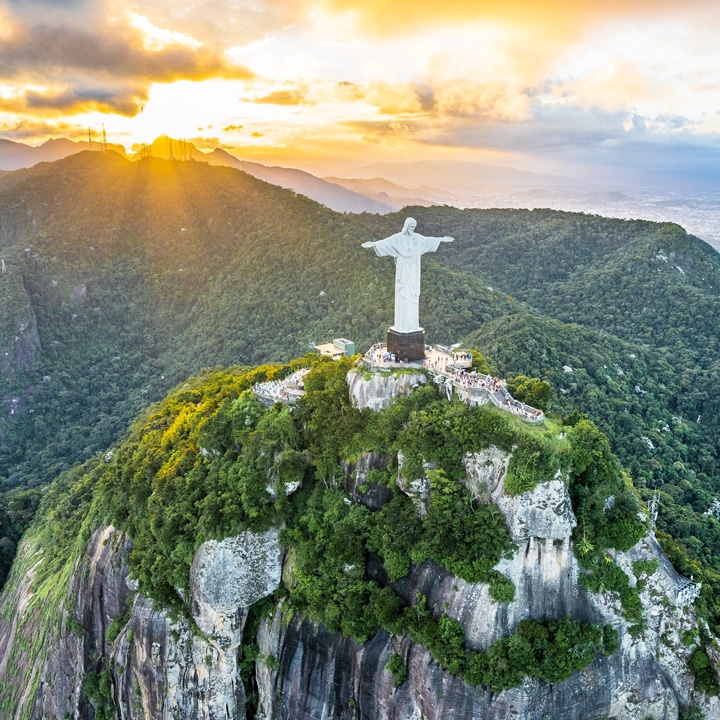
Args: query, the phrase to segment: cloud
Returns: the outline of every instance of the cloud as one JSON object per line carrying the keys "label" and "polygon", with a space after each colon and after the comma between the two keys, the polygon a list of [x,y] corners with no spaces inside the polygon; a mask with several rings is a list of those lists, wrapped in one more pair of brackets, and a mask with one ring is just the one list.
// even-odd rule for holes
{"label": "cloud", "polygon": [[[471,118],[479,122],[498,120],[515,120],[527,117],[527,96],[511,89],[504,83],[485,83],[466,80],[459,80],[454,82],[442,82],[434,86],[424,83],[404,82],[376,82],[348,84],[340,83],[324,90],[326,98],[334,97],[337,101],[350,102],[362,102],[374,107],[377,113],[387,116],[396,116],[402,119],[412,116],[423,116],[429,118],[446,116]],[[322,92],[314,89],[311,94],[316,98]]]}
{"label": "cloud", "polygon": [[715,0],[614,0],[574,3],[561,0],[283,0],[7,0],[0,2],[0,112],[39,122],[35,125],[6,124],[4,132],[45,131],[42,119],[65,120],[75,114],[86,129],[96,112],[119,115],[107,127],[134,140],[176,127],[178,136],[221,133],[224,143],[239,138],[255,148],[282,145],[288,151],[320,152],[321,144],[345,143],[362,153],[364,141],[381,150],[413,148],[430,153],[493,150],[550,157],[555,155],[602,158],[641,155],[640,148],[660,148],[675,142],[716,142],[707,132],[720,129],[720,116],[715,116],[717,51],[713,27],[720,21]]}
{"label": "cloud", "polygon": [[115,36],[99,35],[73,28],[59,32],[51,26],[40,25],[20,30],[0,46],[0,75],[7,80],[41,71],[56,77],[78,72],[111,76],[139,78],[161,82],[183,79],[198,80],[214,77],[249,79],[254,75],[244,67],[230,65],[214,51],[204,47],[196,49],[175,45],[155,51],[144,50],[137,38],[125,33]]}
{"label": "cloud", "polygon": [[216,137],[208,137],[199,136],[195,137],[187,138],[187,142],[193,145],[200,150],[213,150],[216,148],[221,147],[221,141]]}
{"label": "cloud", "polygon": [[[325,0],[324,5],[331,12],[352,14],[366,32],[382,36],[407,33],[429,28],[480,20],[497,23],[534,28],[540,34],[565,37],[579,33],[583,28],[604,19],[647,14],[654,17],[663,12],[674,12],[679,9],[676,0],[604,0],[600,2],[587,2],[569,3],[565,0],[422,0],[393,0],[392,4],[384,0]],[[682,6],[682,11],[686,14],[696,8],[711,8],[715,0],[687,0]]]}
{"label": "cloud", "polygon": [[28,111],[47,110],[52,110],[64,115],[90,111],[111,112],[129,116],[136,114],[138,107],[148,98],[142,89],[132,90],[121,88],[115,91],[108,88],[70,88],[58,93],[41,93],[29,91],[24,94],[24,109]]}
{"label": "cloud", "polygon": [[87,128],[81,128],[65,122],[49,123],[42,120],[27,119],[23,118],[4,122],[0,120],[0,137],[10,138],[15,141],[33,140],[39,137],[56,137],[60,136],[70,139],[87,139]]}
{"label": "cloud", "polygon": [[[245,67],[228,62],[223,53],[210,46],[176,41],[174,35],[166,32],[167,43],[149,42],[146,34],[132,25],[132,17],[108,18],[97,15],[97,8],[89,13],[89,23],[83,23],[84,3],[51,4],[49,13],[27,13],[28,4],[16,2],[13,7],[22,11],[5,22],[5,35],[0,45],[0,83],[21,88],[14,100],[17,110],[40,111],[47,110],[77,113],[92,109],[130,115],[140,111],[153,82],[168,83],[180,79],[198,81],[214,78],[248,80],[255,75]],[[24,97],[24,102],[18,102],[17,95]],[[39,0],[30,4],[37,8]]]}
{"label": "cloud", "polygon": [[37,13],[42,12],[45,18],[52,17],[56,19],[70,16],[74,16],[79,12],[84,12],[90,14],[93,12],[93,6],[97,7],[99,3],[95,3],[90,0],[5,0],[4,5],[11,11],[14,16],[22,18],[29,18],[37,15]]}
{"label": "cloud", "polygon": [[512,122],[529,118],[529,108],[530,100],[527,94],[514,88],[506,83],[490,82],[479,83],[468,80],[461,80],[456,82],[444,83],[433,91],[433,109],[436,115],[470,119],[480,123],[503,121]]}
{"label": "cloud", "polygon": [[[720,182],[720,133],[695,133],[686,118],[671,116],[642,116],[638,114],[572,105],[546,105],[537,99],[530,103],[531,120],[511,123],[503,122],[476,123],[464,117],[437,118],[431,123],[412,127],[412,140],[420,146],[473,149],[517,153],[540,159],[548,163],[570,164],[589,181],[603,178],[621,185],[637,182],[654,183],[662,179],[670,186],[674,177],[688,184],[715,179]],[[389,128],[364,127],[366,133],[376,133],[380,139],[388,137]]]}
{"label": "cloud", "polygon": [[256,104],[270,104],[288,106],[295,106],[309,103],[306,99],[306,91],[302,90],[278,90],[253,100]]}
{"label": "cloud", "polygon": [[618,141],[628,135],[624,125],[628,114],[619,112],[611,113],[598,108],[586,109],[576,105],[548,106],[534,99],[528,103],[528,116],[525,120],[516,122],[491,121],[478,123],[472,118],[461,116],[437,117],[434,122],[422,128],[416,128],[415,136],[417,141],[425,144],[452,147],[465,147],[489,150],[512,151],[520,150],[525,153],[546,155],[578,148],[591,148],[598,149],[609,142]]}
{"label": "cloud", "polygon": [[367,84],[362,90],[362,99],[366,102],[377,107],[378,111],[385,115],[398,115],[403,116],[424,113],[428,109],[419,94],[418,88],[411,82],[383,83],[376,82]]}
{"label": "cloud", "polygon": [[212,43],[218,47],[227,47],[244,44],[261,39],[268,34],[281,31],[304,18],[309,3],[302,0],[255,0],[251,2],[244,0],[134,0],[133,7],[136,12],[146,17],[158,26],[172,25],[173,30],[186,33],[205,43]]}
{"label": "cloud", "polygon": [[17,10],[27,10],[36,11],[41,8],[45,10],[72,9],[86,7],[90,4],[89,0],[4,0],[8,6]]}
{"label": "cloud", "polygon": [[361,133],[361,141],[376,144],[389,141],[398,141],[404,144],[422,139],[423,134],[427,132],[428,125],[418,120],[407,119],[402,121],[374,120],[351,120],[340,123],[340,125]]}
{"label": "cloud", "polygon": [[375,82],[357,83],[345,81],[337,82],[316,81],[293,84],[257,97],[245,99],[256,104],[269,104],[281,106],[313,106],[323,104],[335,104],[371,106],[379,113],[385,115],[410,115],[431,111],[433,103],[432,89],[409,82]]}
{"label": "cloud", "polygon": [[384,139],[396,137],[430,146],[466,148],[511,152],[520,151],[532,154],[545,155],[578,150],[604,151],[632,143],[646,142],[645,135],[652,135],[655,141],[668,135],[652,118],[647,120],[636,114],[606,111],[600,108],[586,108],[576,105],[553,106],[528,98],[524,117],[508,123],[502,114],[483,108],[481,120],[465,111],[448,113],[443,112],[394,120],[348,120],[344,125],[358,129],[366,139]]}

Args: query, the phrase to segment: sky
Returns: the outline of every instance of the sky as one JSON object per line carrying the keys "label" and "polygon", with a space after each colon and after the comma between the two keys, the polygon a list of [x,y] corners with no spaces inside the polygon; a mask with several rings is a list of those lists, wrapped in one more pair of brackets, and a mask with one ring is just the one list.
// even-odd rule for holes
{"label": "sky", "polygon": [[720,8],[714,0],[391,0],[0,0],[0,138],[37,145],[52,137],[98,138],[104,126],[108,139],[131,150],[164,134],[191,141],[200,148],[222,147],[243,158],[328,172],[375,162],[408,162],[414,160],[472,160],[573,176],[659,175],[715,182],[720,178]]}

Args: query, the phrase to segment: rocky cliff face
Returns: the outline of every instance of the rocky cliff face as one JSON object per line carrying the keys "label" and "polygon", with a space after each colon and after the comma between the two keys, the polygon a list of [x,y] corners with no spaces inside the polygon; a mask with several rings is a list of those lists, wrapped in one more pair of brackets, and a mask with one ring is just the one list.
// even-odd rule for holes
{"label": "rocky cliff face", "polygon": [[[280,611],[260,628],[259,637],[261,653],[278,659],[278,670],[262,666],[258,668],[258,683],[262,700],[258,717],[263,719],[306,720],[313,718],[420,720],[440,720],[446,718],[471,718],[475,720],[503,720],[511,717],[526,720],[589,718],[678,718],[677,704],[669,685],[646,658],[629,657],[633,665],[633,674],[617,670],[622,665],[603,658],[597,660],[586,670],[557,685],[528,681],[520,688],[496,694],[474,690],[457,678],[443,672],[422,647],[401,638],[392,638],[382,631],[361,647],[349,639],[329,633],[304,618],[296,617],[286,624]],[[409,680],[394,689],[391,673],[384,669],[392,653],[399,653],[409,670]]]}
{"label": "rocky cliff face", "polygon": [[15,585],[12,578],[0,604],[0,617],[11,618],[9,622],[0,622],[0,677],[10,693],[17,686],[18,692],[13,718],[64,718],[69,711],[73,717],[92,718],[92,711],[82,692],[82,681],[86,673],[96,669],[95,659],[108,656],[110,649],[106,641],[106,631],[112,619],[123,614],[127,608],[129,592],[126,582],[127,566],[124,561],[129,545],[126,539],[111,527],[97,529],[71,576],[66,596],[58,604],[36,597],[33,588],[37,556],[28,556],[33,550],[26,544],[21,549],[20,561],[29,569]]}
{"label": "rocky cliff face", "polygon": [[389,370],[385,372],[373,372],[367,376],[359,369],[353,369],[348,373],[347,378],[350,396],[353,402],[359,409],[367,408],[378,410],[389,406],[393,399],[408,394],[419,385],[427,382],[427,377],[422,368],[413,369],[409,367],[398,370]]}
{"label": "rocky cliff face", "polygon": [[191,571],[192,617],[197,627],[195,633],[187,620],[172,620],[164,611],[153,609],[151,603],[137,594],[130,619],[110,652],[115,666],[124,669],[116,674],[117,695],[121,718],[131,720],[149,717],[160,720],[245,718],[245,693],[239,677],[237,658],[249,607],[275,590],[281,581],[282,554],[278,540],[279,530],[272,529],[264,533],[245,532],[220,542],[208,541],[198,548]]}
{"label": "rocky cliff face", "polygon": [[[598,656],[591,665],[558,685],[528,680],[520,687],[498,693],[479,691],[443,671],[422,646],[381,631],[363,645],[330,632],[280,603],[261,624],[256,638],[261,654],[256,666],[259,718],[297,720],[344,718],[435,720],[453,717],[499,720],[503,718],[585,720],[603,718],[677,720],[679,707],[688,705],[693,681],[685,666],[690,651],[681,643],[680,634],[695,623],[692,611],[676,607],[676,576],[656,542],[649,535],[628,553],[618,553],[617,560],[631,578],[633,560],[659,558],[660,565],[642,591],[647,628],[633,638],[613,593],[588,593],[577,583],[580,572],[570,538],[575,521],[563,479],[559,475],[518,497],[507,496],[502,485],[509,456],[494,448],[466,457],[467,483],[480,503],[494,501],[506,517],[517,550],[496,567],[516,585],[515,601],[502,605],[491,601],[487,585],[467,583],[429,561],[415,567],[396,589],[409,600],[421,592],[435,609],[461,621],[468,646],[481,650],[514,630],[523,618],[570,618],[616,627],[621,648],[610,657]],[[97,530],[71,577],[69,596],[76,600],[58,608],[58,633],[48,632],[41,644],[42,654],[22,665],[23,648],[32,634],[43,632],[40,613],[33,608],[32,569],[12,583],[0,609],[0,677],[5,681],[30,677],[17,701],[14,718],[92,717],[92,709],[80,690],[86,672],[109,668],[116,715],[124,720],[245,718],[245,694],[236,663],[249,606],[271,593],[281,583],[282,555],[277,530],[207,542],[197,551],[191,573],[191,620],[174,620],[134,590],[124,559],[130,542],[111,527]],[[385,467],[387,457],[366,455],[350,468],[349,489],[361,503],[382,503],[382,497],[368,492],[362,479],[373,466]],[[397,688],[385,666],[394,652],[402,656],[410,677]],[[113,617],[128,618],[116,639],[108,644],[107,627]]]}
{"label": "rocky cliff face", "polygon": [[10,271],[0,274],[0,285],[3,295],[0,305],[4,317],[0,321],[0,367],[5,377],[17,370],[27,370],[33,365],[37,354],[41,348],[41,344],[35,311],[16,267],[12,266]]}
{"label": "rocky cliff face", "polygon": [[[0,679],[17,681],[24,692],[17,697],[13,718],[93,718],[93,710],[81,690],[87,673],[109,669],[112,680],[112,701],[121,719],[183,720],[245,718],[245,696],[236,661],[249,606],[274,591],[280,583],[282,560],[277,528],[258,534],[247,532],[220,542],[208,541],[196,553],[191,579],[193,628],[187,619],[173,619],[163,610],[153,608],[151,602],[136,592],[124,560],[131,543],[110,526],[96,530],[85,554],[73,572],[67,596],[58,609],[52,628],[39,608],[28,612],[33,603],[32,569],[5,596],[0,612],[11,621],[0,623]],[[113,618],[122,618],[123,629],[111,644],[106,632]],[[37,655],[25,652],[29,643],[40,634],[41,640]]]}
{"label": "rocky cliff face", "polygon": [[[495,500],[507,518],[518,551],[498,564],[497,569],[516,584],[516,597],[513,603],[497,604],[490,599],[487,585],[467,583],[429,561],[420,565],[396,589],[409,600],[421,592],[435,608],[462,622],[468,646],[484,650],[494,641],[512,632],[523,618],[570,618],[600,624],[611,623],[620,633],[621,649],[610,657],[599,657],[586,669],[557,685],[528,680],[520,687],[497,694],[477,692],[441,669],[424,649],[403,638],[394,638],[381,631],[364,646],[330,633],[301,617],[283,618],[282,607],[259,628],[260,652],[277,660],[278,668],[259,667],[258,679],[262,700],[260,718],[317,718],[436,719],[458,717],[488,720],[515,717],[525,720],[600,718],[675,720],[680,703],[687,705],[692,681],[684,662],[688,654],[678,635],[693,624],[692,612],[674,607],[676,597],[674,571],[653,539],[647,538],[618,559],[629,573],[634,559],[664,558],[642,594],[650,627],[639,637],[633,638],[611,593],[590,594],[578,584],[579,567],[572,551],[570,535],[576,523],[563,480],[559,476],[514,499],[504,492],[502,481],[509,457],[495,448],[467,457],[468,484],[481,501]],[[396,689],[385,666],[394,652],[400,654],[409,669],[409,680]]]}

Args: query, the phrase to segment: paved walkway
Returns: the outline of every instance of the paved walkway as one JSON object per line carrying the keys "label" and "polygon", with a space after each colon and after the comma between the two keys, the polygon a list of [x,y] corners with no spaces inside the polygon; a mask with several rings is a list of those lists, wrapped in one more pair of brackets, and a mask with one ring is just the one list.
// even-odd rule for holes
{"label": "paved walkway", "polygon": [[[434,374],[434,382],[439,386],[443,386],[449,398],[455,392],[467,403],[473,405],[482,405],[490,402],[500,409],[517,415],[527,422],[536,423],[544,420],[543,411],[531,407],[513,398],[503,381],[498,378],[477,373],[471,370],[471,360],[467,353],[455,352],[444,346],[426,346],[426,355],[424,360],[410,363],[398,362],[389,354],[385,343],[377,343],[368,350],[363,359],[368,366],[375,369],[410,367],[423,368]],[[264,404],[271,405],[279,401],[293,406],[298,398],[304,395],[304,377],[309,369],[301,369],[281,380],[274,380],[255,384],[252,389]]]}

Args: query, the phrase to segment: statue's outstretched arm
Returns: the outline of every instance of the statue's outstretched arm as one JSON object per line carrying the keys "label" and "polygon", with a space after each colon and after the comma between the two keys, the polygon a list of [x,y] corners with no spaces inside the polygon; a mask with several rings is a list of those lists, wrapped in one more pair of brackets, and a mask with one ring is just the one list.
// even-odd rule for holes
{"label": "statue's outstretched arm", "polygon": [[372,248],[378,256],[391,256],[396,257],[400,254],[402,254],[402,248],[397,247],[397,236],[389,236],[391,237],[376,241],[369,241],[362,244],[362,248]]}
{"label": "statue's outstretched arm", "polygon": [[455,238],[448,236],[441,237],[425,236],[414,232],[415,237],[418,237],[424,241],[437,242],[453,242]]}

